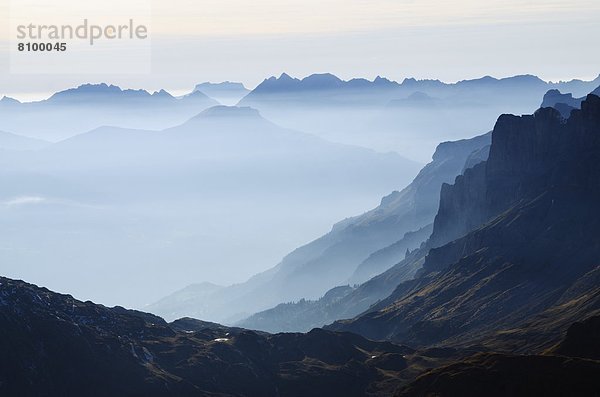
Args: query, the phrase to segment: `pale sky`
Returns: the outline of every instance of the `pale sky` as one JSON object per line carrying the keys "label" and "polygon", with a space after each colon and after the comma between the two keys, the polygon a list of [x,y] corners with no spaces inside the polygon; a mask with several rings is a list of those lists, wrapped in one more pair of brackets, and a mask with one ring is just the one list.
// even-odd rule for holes
{"label": "pale sky", "polygon": [[[0,1],[0,77],[0,95],[9,95],[24,99],[44,96],[50,92],[86,82],[111,82],[125,87],[155,90],[162,88],[178,93],[190,90],[197,83],[205,81],[241,81],[251,88],[267,77],[285,72],[300,77],[319,72],[331,72],[343,78],[383,76],[400,81],[406,77],[437,78],[448,82],[488,75],[499,77],[528,73],[537,75],[546,80],[579,78],[592,79],[600,73],[600,53],[597,49],[597,39],[600,35],[600,0],[547,0],[543,1],[485,0],[434,1],[430,0],[313,0],[296,1],[276,0],[153,0],[151,9],[152,73],[122,75],[84,74],[74,64],[72,73],[56,75],[14,75],[9,70],[8,39],[10,35],[9,0]],[[43,23],[58,23],[65,17],[64,8],[76,14],[73,4],[85,4],[85,18],[114,18],[112,0],[89,2],[69,0],[26,0],[38,3],[48,19]],[[145,0],[120,0],[118,4],[132,6],[143,4]],[[119,62],[114,59],[106,59],[107,63]],[[12,0],[18,5],[25,0]]]}

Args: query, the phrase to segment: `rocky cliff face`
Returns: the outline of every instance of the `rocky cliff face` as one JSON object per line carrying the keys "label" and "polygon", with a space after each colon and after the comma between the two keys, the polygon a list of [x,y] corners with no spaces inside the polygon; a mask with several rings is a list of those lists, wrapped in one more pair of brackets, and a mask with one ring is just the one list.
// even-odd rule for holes
{"label": "rocky cliff face", "polygon": [[506,341],[521,338],[521,348],[537,343],[540,334],[546,334],[545,344],[558,337],[576,317],[594,314],[598,309],[597,279],[600,248],[597,232],[600,226],[600,98],[591,94],[566,121],[553,109],[542,109],[531,116],[502,116],[495,127],[488,161],[459,177],[454,185],[445,187],[431,237],[455,235],[454,240],[438,248],[429,250],[419,279],[409,284],[401,284],[393,294],[369,312],[353,320],[335,324],[330,328],[356,331],[374,338],[389,338],[421,344],[438,343],[483,343],[499,330],[513,329],[498,338]]}
{"label": "rocky cliff face", "polygon": [[598,188],[582,180],[592,181],[598,171],[590,164],[580,164],[579,155],[596,156],[598,138],[594,123],[598,97],[590,95],[584,105],[585,111],[574,112],[573,120],[566,122],[554,108],[542,108],[531,116],[522,116],[504,115],[499,118],[495,127],[488,161],[476,166],[457,178],[453,185],[444,184],[441,191],[440,208],[436,217],[430,245],[434,247],[441,242],[461,237],[478,226],[495,217],[520,201],[532,198],[550,189],[568,191],[579,184],[581,188],[594,190]]}

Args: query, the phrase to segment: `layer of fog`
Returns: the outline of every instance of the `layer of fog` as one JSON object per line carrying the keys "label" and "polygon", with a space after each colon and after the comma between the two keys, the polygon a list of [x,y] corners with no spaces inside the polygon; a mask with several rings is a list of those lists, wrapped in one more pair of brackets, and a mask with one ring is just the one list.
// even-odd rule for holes
{"label": "layer of fog", "polygon": [[276,264],[286,253],[324,233],[338,220],[376,205],[381,196],[406,184],[418,172],[419,165],[396,154],[379,154],[370,150],[331,143],[307,134],[282,129],[268,122],[250,109],[213,108],[179,127],[159,132],[104,127],[36,151],[3,151],[0,157],[0,221],[0,271],[6,276],[20,278],[86,299],[102,303],[141,307],[193,282],[209,281],[221,284],[240,282]]}

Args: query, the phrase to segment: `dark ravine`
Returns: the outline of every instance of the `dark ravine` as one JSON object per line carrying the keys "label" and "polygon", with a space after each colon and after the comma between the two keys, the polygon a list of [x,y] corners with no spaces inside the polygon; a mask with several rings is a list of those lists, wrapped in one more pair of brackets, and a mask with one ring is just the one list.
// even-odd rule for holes
{"label": "dark ravine", "polygon": [[566,122],[555,109],[543,108],[531,116],[501,116],[494,129],[489,159],[457,178],[455,184],[444,186],[431,240],[442,236],[455,235],[451,242],[427,252],[419,278],[409,283],[400,284],[394,293],[363,315],[351,320],[338,322],[328,329],[352,331],[374,339],[390,339],[418,346],[437,344],[459,346],[477,345],[513,353],[538,351],[557,341],[571,323],[597,313],[600,309],[599,265],[600,247],[597,236],[600,222],[600,97],[589,95],[579,110],[575,110]]}

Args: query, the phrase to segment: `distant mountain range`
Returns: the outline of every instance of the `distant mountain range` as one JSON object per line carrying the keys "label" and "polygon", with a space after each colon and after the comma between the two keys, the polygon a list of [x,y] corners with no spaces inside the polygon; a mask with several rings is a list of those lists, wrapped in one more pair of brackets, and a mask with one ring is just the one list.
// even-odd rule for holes
{"label": "distant mountain range", "polygon": [[533,75],[519,75],[500,79],[489,76],[476,79],[459,81],[455,83],[445,83],[439,80],[417,80],[410,77],[399,83],[379,76],[372,81],[357,78],[345,81],[330,73],[314,74],[302,79],[294,78],[283,72],[280,77],[273,76],[266,79],[251,92],[243,101],[250,101],[264,96],[267,101],[269,97],[282,96],[289,96],[298,100],[302,100],[302,93],[313,92],[318,98],[330,100],[343,100],[344,96],[351,100],[360,98],[347,95],[354,91],[363,92],[389,90],[391,95],[395,95],[399,92],[408,93],[419,92],[441,98],[453,95],[466,94],[470,95],[474,92],[498,91],[500,93],[509,95],[517,91],[527,89],[558,89],[581,95],[590,91],[600,85],[600,75],[595,79],[591,81],[574,80],[554,83],[545,81]]}
{"label": "distant mountain range", "polygon": [[24,103],[5,97],[0,100],[0,130],[49,141],[58,141],[103,126],[115,126],[125,128],[159,130],[178,125],[201,111],[218,104],[248,106],[257,109],[267,118],[284,127],[318,135],[331,141],[365,147],[386,152],[391,150],[424,163],[440,141],[465,139],[491,128],[498,114],[509,113],[516,114],[531,113],[539,104],[539,98],[550,89],[572,93],[576,99],[600,86],[600,77],[591,81],[574,80],[566,82],[548,83],[531,74],[498,79],[487,76],[479,79],[465,80],[450,84],[435,80],[406,79],[400,83],[379,77],[371,81],[357,78],[345,81],[331,74],[315,74],[299,80],[284,73],[279,77],[270,77],[250,91],[239,82],[199,83],[190,94],[175,98],[164,90],[151,93],[144,90],[123,89],[109,84],[88,84],[56,93],[46,100]]}
{"label": "distant mountain range", "polygon": [[162,129],[179,124],[203,110],[220,103],[198,91],[181,98],[175,98],[164,90],[152,93],[142,90],[124,90],[116,86],[103,84],[88,84],[56,93],[46,100],[22,103],[13,99],[5,97],[0,101],[0,129],[30,137],[52,141],[58,141],[103,126],[116,126],[132,128]]}
{"label": "distant mountain range", "polygon": [[283,126],[313,133],[330,140],[372,148],[378,150],[392,150],[421,161],[426,161],[439,141],[464,139],[490,129],[499,114],[509,113],[518,114],[531,113],[539,107],[539,100],[548,90],[557,89],[579,96],[585,95],[600,85],[600,76],[592,81],[573,80],[568,82],[548,83],[531,74],[498,79],[488,76],[479,79],[465,80],[450,84],[435,80],[423,80],[407,79],[399,83],[379,77],[372,81],[357,79],[344,81],[331,74],[320,74],[297,79],[283,73],[281,76],[268,78],[240,101],[240,105],[253,107],[260,110],[265,116]]}

